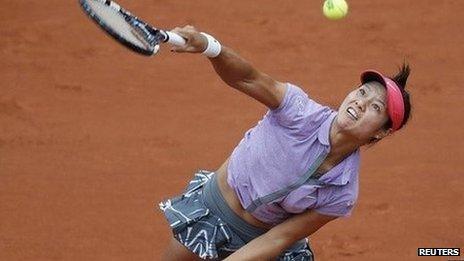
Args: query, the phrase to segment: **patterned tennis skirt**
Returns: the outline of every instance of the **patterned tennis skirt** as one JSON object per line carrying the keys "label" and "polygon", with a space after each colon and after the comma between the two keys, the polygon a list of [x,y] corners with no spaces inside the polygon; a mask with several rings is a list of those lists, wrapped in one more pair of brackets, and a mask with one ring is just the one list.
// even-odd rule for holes
{"label": "patterned tennis skirt", "polygon": [[[265,233],[264,229],[254,227],[243,220],[232,211],[220,193],[214,173],[209,171],[201,170],[196,173],[183,194],[179,196],[165,201],[159,204],[160,209],[162,210],[172,229],[174,237],[191,251],[203,259],[212,260],[222,260],[246,244],[253,239]],[[283,261],[314,261],[314,256],[307,239],[298,242],[282,253],[276,260]]]}

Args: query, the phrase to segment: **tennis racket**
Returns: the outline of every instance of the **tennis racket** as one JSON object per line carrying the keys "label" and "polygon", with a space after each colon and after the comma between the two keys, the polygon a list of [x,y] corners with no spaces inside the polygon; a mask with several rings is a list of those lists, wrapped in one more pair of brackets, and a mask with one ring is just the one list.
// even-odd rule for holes
{"label": "tennis racket", "polygon": [[143,55],[150,56],[155,54],[158,52],[160,43],[168,43],[179,46],[185,45],[186,41],[179,35],[175,33],[155,28],[132,14],[113,1],[107,0],[78,0],[85,13],[102,29],[110,35],[117,41],[133,51]]}

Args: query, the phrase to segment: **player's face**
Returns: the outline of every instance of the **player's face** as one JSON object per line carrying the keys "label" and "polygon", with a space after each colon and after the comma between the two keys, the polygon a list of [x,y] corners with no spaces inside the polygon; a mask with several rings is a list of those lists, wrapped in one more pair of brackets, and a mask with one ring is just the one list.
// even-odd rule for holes
{"label": "player's face", "polygon": [[386,131],[382,128],[388,120],[388,117],[386,105],[386,91],[384,86],[377,82],[369,82],[362,85],[358,88],[349,93],[339,108],[337,119],[337,125],[341,130],[362,141],[367,141],[376,136],[379,136]]}

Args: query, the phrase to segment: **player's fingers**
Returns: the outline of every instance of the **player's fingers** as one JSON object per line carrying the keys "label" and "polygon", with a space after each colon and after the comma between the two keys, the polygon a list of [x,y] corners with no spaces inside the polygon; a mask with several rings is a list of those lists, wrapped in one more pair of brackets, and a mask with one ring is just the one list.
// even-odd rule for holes
{"label": "player's fingers", "polygon": [[177,27],[171,30],[171,32],[178,34],[185,39],[186,39],[186,44],[183,46],[173,46],[171,50],[171,51],[180,53],[184,52],[188,52],[197,53],[202,51],[204,43],[202,38],[200,34],[193,26],[189,25],[188,25],[181,28]]}
{"label": "player's fingers", "polygon": [[174,28],[170,31],[178,34],[180,34],[178,35],[182,34],[183,30],[184,29],[180,27],[176,27]]}
{"label": "player's fingers", "polygon": [[190,39],[190,34],[181,28],[177,27],[173,29],[170,31],[179,35],[187,40],[188,40],[189,37]]}
{"label": "player's fingers", "polygon": [[171,31],[179,35],[185,39],[186,41],[186,45],[188,45],[192,44],[193,41],[194,43],[195,33],[196,32],[192,32],[183,28],[176,28]]}
{"label": "player's fingers", "polygon": [[207,44],[207,40],[198,32],[196,28],[191,25],[187,25],[183,27],[177,27],[172,30],[172,32],[179,34],[179,35],[185,39],[186,39],[186,44],[183,46],[173,46],[172,49],[173,52],[188,52],[195,53],[202,52],[205,48],[205,44]]}
{"label": "player's fingers", "polygon": [[181,53],[187,53],[185,52],[192,53],[197,53],[202,51],[196,46],[192,45],[186,45],[184,46],[172,46],[171,49],[172,52]]}
{"label": "player's fingers", "polygon": [[177,53],[194,53],[195,51],[196,50],[192,47],[186,47],[182,48],[172,48],[171,51]]}
{"label": "player's fingers", "polygon": [[187,41],[185,45],[181,46],[177,46],[175,45],[171,46],[171,51],[174,52],[179,52],[179,53],[183,52],[187,52],[189,50],[187,50],[190,45],[189,44],[187,39],[186,39]]}
{"label": "player's fingers", "polygon": [[187,47],[190,45],[192,37],[190,34],[185,32],[182,28],[177,27],[173,29],[170,31],[177,34],[186,40],[186,44],[183,46],[173,46],[171,47],[171,51],[176,52],[187,52]]}
{"label": "player's fingers", "polygon": [[190,25],[186,25],[184,28],[187,30],[194,31],[196,31],[196,28],[194,26]]}
{"label": "player's fingers", "polygon": [[187,25],[181,28],[179,27],[172,29],[180,34],[182,34],[189,38],[192,38],[194,35],[199,33],[197,29],[194,27],[190,25]]}
{"label": "player's fingers", "polygon": [[190,53],[198,52],[197,47],[192,45],[188,42],[187,41],[186,45],[182,46],[172,46],[170,51],[179,53],[192,52]]}

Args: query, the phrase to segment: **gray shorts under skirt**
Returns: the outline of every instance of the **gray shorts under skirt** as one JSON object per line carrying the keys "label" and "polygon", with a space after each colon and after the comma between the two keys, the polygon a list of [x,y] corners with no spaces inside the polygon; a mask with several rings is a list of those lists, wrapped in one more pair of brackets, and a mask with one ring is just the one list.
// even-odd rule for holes
{"label": "gray shorts under skirt", "polygon": [[[167,200],[159,205],[171,227],[175,238],[182,244],[202,259],[221,260],[234,252],[255,238],[265,233],[266,230],[250,225],[234,213],[229,207],[219,190],[214,173],[209,171],[202,170],[198,171],[183,194],[177,197]],[[297,242],[278,257],[277,260],[282,261],[314,261],[314,256],[309,244],[308,240],[304,239]]]}

